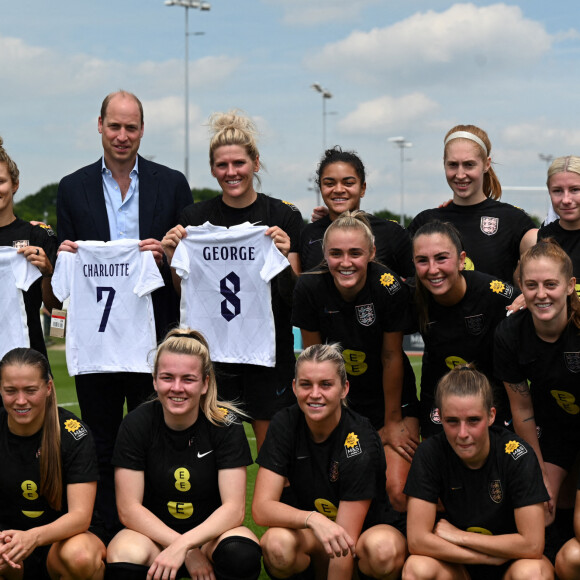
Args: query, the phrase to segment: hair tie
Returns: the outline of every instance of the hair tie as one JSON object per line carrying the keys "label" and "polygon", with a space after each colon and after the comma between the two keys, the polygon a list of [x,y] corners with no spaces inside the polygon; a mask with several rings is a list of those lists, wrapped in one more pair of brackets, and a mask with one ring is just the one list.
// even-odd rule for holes
{"label": "hair tie", "polygon": [[488,154],[487,148],[484,142],[477,136],[472,133],[465,131],[456,131],[448,136],[445,140],[444,145],[445,146],[452,140],[460,138],[468,139],[473,141],[479,145],[483,149],[487,158]]}

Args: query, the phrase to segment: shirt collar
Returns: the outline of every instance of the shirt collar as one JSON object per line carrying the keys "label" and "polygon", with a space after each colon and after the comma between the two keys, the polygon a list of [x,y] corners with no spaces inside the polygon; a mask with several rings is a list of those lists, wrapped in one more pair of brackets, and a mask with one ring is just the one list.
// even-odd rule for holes
{"label": "shirt collar", "polygon": [[[135,165],[131,171],[130,175],[139,174],[138,166],[138,162],[139,156],[137,156],[135,161]],[[101,172],[103,173],[107,172],[111,173],[109,169],[107,168],[104,156],[102,158],[102,163]]]}

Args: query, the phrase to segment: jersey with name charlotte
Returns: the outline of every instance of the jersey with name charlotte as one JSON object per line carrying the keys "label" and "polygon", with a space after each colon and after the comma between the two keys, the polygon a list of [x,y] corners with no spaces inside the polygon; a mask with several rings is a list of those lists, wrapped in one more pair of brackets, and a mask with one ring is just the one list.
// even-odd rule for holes
{"label": "jersey with name charlotte", "polygon": [[108,372],[151,372],[147,357],[156,344],[152,303],[150,293],[164,284],[151,251],[140,252],[138,240],[118,240],[108,242],[78,241],[78,253],[61,252],[58,257],[52,283],[54,294],[61,301],[71,296],[68,314],[66,350],[69,375]]}
{"label": "jersey with name charlotte", "polygon": [[8,247],[0,247],[0,278],[2,282],[0,288],[0,311],[3,319],[2,330],[0,334],[0,359],[7,352],[13,348],[30,346],[26,312],[24,302],[23,291],[27,291],[35,280],[41,277],[41,272],[26,259],[23,254],[18,254],[16,248]]}
{"label": "jersey with name charlotte", "polygon": [[275,349],[275,331],[271,302],[270,281],[290,264],[265,232],[268,226],[254,226],[248,222],[228,228],[207,223],[200,226],[187,226],[187,236],[178,245],[171,264],[181,278],[181,325],[199,329],[208,340],[213,360],[230,363],[243,363],[274,367],[276,362]]}

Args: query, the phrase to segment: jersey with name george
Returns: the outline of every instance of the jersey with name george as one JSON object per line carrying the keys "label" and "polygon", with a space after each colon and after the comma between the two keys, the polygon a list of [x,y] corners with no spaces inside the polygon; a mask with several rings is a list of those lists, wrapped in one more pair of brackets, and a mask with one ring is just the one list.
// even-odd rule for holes
{"label": "jersey with name george", "polygon": [[77,253],[61,252],[58,257],[52,281],[54,294],[61,301],[71,297],[68,313],[66,350],[68,371],[71,376],[90,373],[117,372],[152,372],[147,358],[156,345],[151,292],[165,285],[151,251],[140,251],[138,240],[118,240],[109,242],[91,241],[78,241]]}
{"label": "jersey with name george", "polygon": [[171,264],[181,279],[181,324],[201,331],[209,342],[213,362],[243,363],[274,367],[276,362],[274,321],[271,302],[270,280],[289,265],[287,258],[278,250],[270,237],[264,234],[268,226],[254,226],[248,222],[227,228],[206,223],[201,226],[190,226],[186,228],[187,235],[178,245]]}
{"label": "jersey with name george", "polygon": [[30,263],[23,254],[18,254],[16,248],[8,247],[0,247],[0,278],[2,282],[0,296],[0,311],[3,319],[2,330],[0,334],[0,358],[13,348],[30,346],[29,336],[23,291],[27,291],[36,280],[42,276],[38,268]]}

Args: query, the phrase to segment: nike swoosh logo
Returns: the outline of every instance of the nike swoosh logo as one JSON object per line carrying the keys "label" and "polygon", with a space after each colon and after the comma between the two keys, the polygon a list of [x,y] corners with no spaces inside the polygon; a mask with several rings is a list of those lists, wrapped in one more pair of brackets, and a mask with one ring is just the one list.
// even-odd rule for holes
{"label": "nike swoosh logo", "polygon": [[297,459],[299,460],[306,459],[310,456],[298,456]]}
{"label": "nike swoosh logo", "polygon": [[202,458],[207,455],[213,452],[213,450],[209,450],[211,451],[206,452],[202,454],[203,453],[198,452],[197,455],[198,458]]}
{"label": "nike swoosh logo", "polygon": [[322,242],[322,239],[312,240],[313,239],[309,240],[309,245],[314,244],[312,243],[317,243]]}
{"label": "nike swoosh logo", "polygon": [[339,311],[329,310],[326,308],[325,307],[324,313],[327,314],[333,314],[341,312]]}
{"label": "nike swoosh logo", "polygon": [[460,487],[451,487],[452,492],[453,491],[457,490],[461,490],[462,488],[462,486],[458,486]]}

